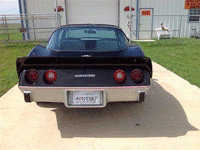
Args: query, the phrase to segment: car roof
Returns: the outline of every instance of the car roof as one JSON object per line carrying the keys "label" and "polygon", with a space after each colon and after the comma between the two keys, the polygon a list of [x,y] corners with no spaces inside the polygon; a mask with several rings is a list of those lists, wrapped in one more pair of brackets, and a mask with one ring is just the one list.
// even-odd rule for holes
{"label": "car roof", "polygon": [[60,28],[71,27],[107,27],[114,28],[122,30],[121,28],[115,25],[105,24],[70,24],[66,25],[60,26]]}

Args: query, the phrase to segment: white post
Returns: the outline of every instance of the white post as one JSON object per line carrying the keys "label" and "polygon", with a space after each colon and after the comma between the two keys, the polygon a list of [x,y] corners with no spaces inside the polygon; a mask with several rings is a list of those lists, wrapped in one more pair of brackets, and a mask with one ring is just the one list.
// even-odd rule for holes
{"label": "white post", "polygon": [[58,4],[58,0],[56,0],[56,15],[57,27],[59,27],[59,23],[58,14],[58,9],[57,8]]}
{"label": "white post", "polygon": [[130,38],[129,36],[130,40],[131,42],[132,34],[131,36],[132,24],[132,19],[131,12],[132,4],[132,0],[129,0],[129,23],[130,27],[129,25],[130,34]]}

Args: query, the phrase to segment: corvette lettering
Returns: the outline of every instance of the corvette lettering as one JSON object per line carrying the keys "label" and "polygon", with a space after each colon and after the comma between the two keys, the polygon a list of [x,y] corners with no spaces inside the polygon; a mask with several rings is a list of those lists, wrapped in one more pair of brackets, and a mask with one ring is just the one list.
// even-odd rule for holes
{"label": "corvette lettering", "polygon": [[95,74],[84,74],[86,75],[82,74],[78,75],[78,74],[74,76],[76,77],[95,77]]}

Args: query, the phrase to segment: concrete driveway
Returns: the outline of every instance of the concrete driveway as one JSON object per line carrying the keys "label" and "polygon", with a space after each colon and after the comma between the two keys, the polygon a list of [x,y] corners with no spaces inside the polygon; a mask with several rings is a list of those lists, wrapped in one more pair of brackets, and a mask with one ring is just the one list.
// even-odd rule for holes
{"label": "concrete driveway", "polygon": [[132,149],[200,149],[200,88],[190,84],[185,80],[155,63],[153,63],[154,75],[153,73],[152,87],[148,93],[147,100],[143,103],[109,103],[106,108],[100,109],[68,109],[62,104],[42,103],[38,104],[34,103],[25,103],[22,94],[16,85],[0,99],[0,129],[1,133],[0,140],[0,149],[67,149],[71,150],[98,149],[105,149],[112,150],[123,149],[125,150]]}

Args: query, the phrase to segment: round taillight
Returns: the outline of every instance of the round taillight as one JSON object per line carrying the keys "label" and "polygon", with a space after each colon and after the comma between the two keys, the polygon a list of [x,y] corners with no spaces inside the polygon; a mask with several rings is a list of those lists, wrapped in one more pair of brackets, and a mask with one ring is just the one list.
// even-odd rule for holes
{"label": "round taillight", "polygon": [[52,83],[55,82],[56,78],[57,80],[57,73],[53,70],[49,70],[45,72],[45,78],[48,82]]}
{"label": "round taillight", "polygon": [[28,71],[26,75],[27,79],[32,82],[36,82],[38,80],[39,76],[39,74],[37,70],[33,69],[32,69]]}
{"label": "round taillight", "polygon": [[119,83],[123,83],[126,79],[126,75],[124,71],[119,69],[120,70],[115,71],[113,75],[113,76],[116,82],[117,81]]}
{"label": "round taillight", "polygon": [[131,77],[134,82],[138,82],[142,80],[143,78],[143,72],[141,70],[137,69],[136,69],[132,71],[131,76]]}

